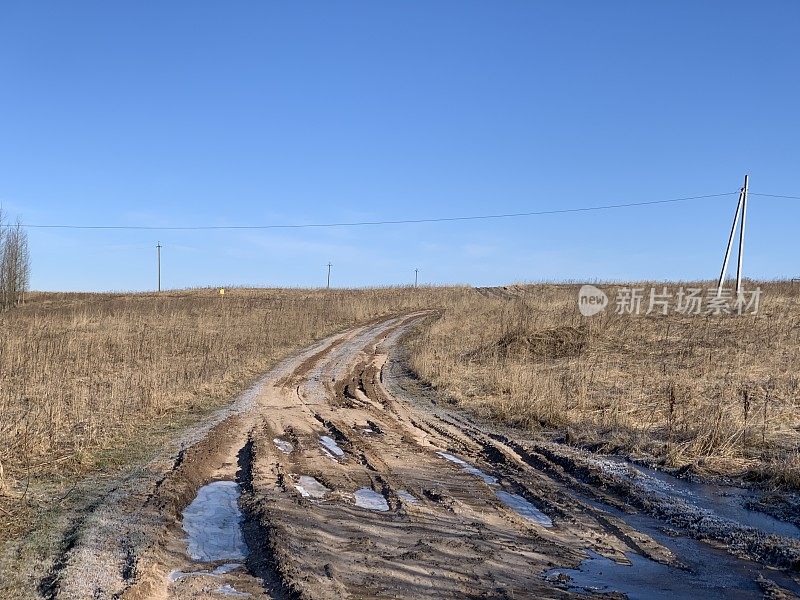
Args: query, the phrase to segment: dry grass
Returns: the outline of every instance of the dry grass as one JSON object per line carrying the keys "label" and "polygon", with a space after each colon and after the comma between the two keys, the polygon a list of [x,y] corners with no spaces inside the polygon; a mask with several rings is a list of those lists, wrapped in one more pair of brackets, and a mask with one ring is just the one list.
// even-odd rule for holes
{"label": "dry grass", "polygon": [[31,518],[47,510],[55,493],[67,489],[79,476],[130,462],[147,437],[198,419],[226,401],[287,354],[339,329],[376,317],[418,308],[445,308],[443,316],[410,340],[413,365],[420,375],[469,410],[519,427],[557,429],[567,441],[653,455],[671,465],[750,474],[800,488],[800,371],[800,286],[767,284],[759,317],[618,316],[611,311],[586,319],[576,309],[577,286],[516,286],[498,291],[457,288],[350,290],[230,290],[223,300],[213,289],[158,294],[35,294],[26,305],[0,315],[0,537],[11,537],[28,527]]}
{"label": "dry grass", "polygon": [[[604,313],[589,318],[581,317],[576,304],[578,286],[545,285],[517,286],[464,296],[444,316],[409,341],[414,370],[457,403],[484,416],[521,427],[556,429],[567,441],[607,449],[648,455],[671,466],[691,466],[697,470],[752,476],[800,488],[800,284],[763,283],[762,307],[758,316],[621,316],[610,307]],[[612,304],[617,290],[610,288]]]}
{"label": "dry grass", "polygon": [[[183,423],[224,402],[291,351],[342,328],[377,316],[451,302],[466,291],[458,288],[434,289],[391,288],[370,290],[229,290],[223,299],[213,289],[157,294],[34,294],[25,306],[0,314],[0,525],[0,538],[12,535],[26,526],[26,518],[46,508],[48,483],[62,482],[62,489],[75,477],[106,467],[111,451],[128,448],[144,438],[149,429]],[[124,453],[115,460],[126,461]]]}

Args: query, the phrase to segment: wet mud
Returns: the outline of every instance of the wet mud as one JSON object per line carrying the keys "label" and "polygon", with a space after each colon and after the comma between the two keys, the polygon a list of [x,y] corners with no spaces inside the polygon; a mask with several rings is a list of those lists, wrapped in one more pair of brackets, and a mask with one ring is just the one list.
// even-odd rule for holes
{"label": "wet mud", "polygon": [[[636,598],[791,597],[800,590],[796,578],[800,548],[792,525],[747,509],[752,498],[741,492],[704,489],[643,468],[493,428],[462,415],[436,399],[404,369],[399,342],[402,335],[427,315],[415,314],[372,323],[336,335],[278,366],[242,401],[183,445],[179,459],[165,457],[150,467],[154,474],[143,477],[102,510],[103,520],[84,522],[64,563],[57,598],[171,599],[176,598],[584,598],[591,594]],[[127,561],[136,567],[125,572],[121,537],[128,541]]]}

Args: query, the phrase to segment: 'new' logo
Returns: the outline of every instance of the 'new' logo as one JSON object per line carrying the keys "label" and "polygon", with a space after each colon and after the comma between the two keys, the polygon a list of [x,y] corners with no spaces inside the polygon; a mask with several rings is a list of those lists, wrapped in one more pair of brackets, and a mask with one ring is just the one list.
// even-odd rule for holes
{"label": "'new' logo", "polygon": [[592,285],[584,285],[579,289],[578,302],[579,310],[583,316],[587,317],[592,316],[602,311],[608,304],[608,297],[602,290]]}

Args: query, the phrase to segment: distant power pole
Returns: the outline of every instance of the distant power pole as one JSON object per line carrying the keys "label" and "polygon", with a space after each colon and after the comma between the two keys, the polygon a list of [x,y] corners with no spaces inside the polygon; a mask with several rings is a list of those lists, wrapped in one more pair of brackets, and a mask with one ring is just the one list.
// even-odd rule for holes
{"label": "distant power pole", "polygon": [[162,247],[159,240],[157,243],[157,261],[158,283],[158,292],[162,291],[161,290],[161,249]]}
{"label": "distant power pole", "polygon": [[329,262],[327,265],[327,270],[328,268],[327,275],[327,289],[331,288],[330,287],[330,280],[331,268],[332,264]]}
{"label": "distant power pole", "polygon": [[418,273],[419,269],[417,268],[415,268],[415,278],[414,287],[417,288],[418,286]]}
{"label": "distant power pole", "polygon": [[745,175],[744,180],[744,184],[740,191],[739,198],[730,233],[717,288],[717,298],[721,295],[735,235],[737,223],[741,218],[741,224],[739,234],[736,292],[738,296],[741,292],[741,281],[743,273],[743,257],[747,201],[749,185],[749,176]]}

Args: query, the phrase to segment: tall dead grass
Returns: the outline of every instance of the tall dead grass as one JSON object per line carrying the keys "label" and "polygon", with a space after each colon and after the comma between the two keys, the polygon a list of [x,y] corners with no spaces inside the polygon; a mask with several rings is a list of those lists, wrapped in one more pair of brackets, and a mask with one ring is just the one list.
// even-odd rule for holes
{"label": "tall dead grass", "polygon": [[[789,283],[762,283],[762,305],[758,316],[616,315],[612,306],[600,315],[584,318],[577,310],[578,286],[556,285],[511,286],[463,296],[438,320],[410,340],[412,366],[424,378],[462,406],[490,418],[521,427],[554,429],[569,442],[652,456],[668,465],[764,478],[800,488],[800,286]],[[617,288],[604,286],[613,302]]]}
{"label": "tall dead grass", "polygon": [[0,520],[11,530],[16,510],[33,496],[35,483],[76,476],[100,467],[105,451],[133,443],[151,427],[167,425],[221,404],[288,353],[330,333],[377,316],[448,303],[466,291],[456,288],[390,288],[367,290],[228,290],[223,299],[214,289],[157,294],[33,294],[26,305],[0,314]]}

